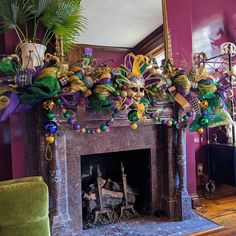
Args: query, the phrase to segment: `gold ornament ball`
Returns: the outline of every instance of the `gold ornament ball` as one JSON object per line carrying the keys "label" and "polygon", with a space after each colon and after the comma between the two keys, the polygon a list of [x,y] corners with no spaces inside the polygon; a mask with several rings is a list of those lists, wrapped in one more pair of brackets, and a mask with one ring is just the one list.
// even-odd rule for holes
{"label": "gold ornament ball", "polygon": [[172,125],[172,120],[168,120],[166,124],[167,124],[167,126],[171,127]]}
{"label": "gold ornament ball", "polygon": [[86,129],[85,128],[81,128],[80,131],[81,133],[85,133],[86,131]]}
{"label": "gold ornament ball", "polygon": [[127,91],[123,90],[121,93],[121,97],[123,98],[127,97]]}
{"label": "gold ornament ball", "polygon": [[136,130],[137,128],[137,124],[136,123],[132,123],[130,126],[130,127],[132,130]]}
{"label": "gold ornament ball", "polygon": [[202,133],[203,135],[204,129],[201,127],[197,129],[197,133],[201,135]]}
{"label": "gold ornament ball", "polygon": [[48,105],[49,109],[52,110],[55,106],[55,105],[54,101],[50,101]]}
{"label": "gold ornament ball", "polygon": [[67,111],[64,107],[61,111],[62,113],[66,113]]}
{"label": "gold ornament ball", "polygon": [[52,144],[55,140],[54,136],[46,136],[46,138],[45,139],[48,144]]}
{"label": "gold ornament ball", "polygon": [[42,106],[45,110],[49,110],[49,104],[46,100],[45,102],[43,102]]}
{"label": "gold ornament ball", "polygon": [[200,102],[200,106],[202,109],[206,109],[208,106],[208,101],[204,100]]}
{"label": "gold ornament ball", "polygon": [[101,129],[99,128],[97,128],[96,131],[97,134],[101,133]]}

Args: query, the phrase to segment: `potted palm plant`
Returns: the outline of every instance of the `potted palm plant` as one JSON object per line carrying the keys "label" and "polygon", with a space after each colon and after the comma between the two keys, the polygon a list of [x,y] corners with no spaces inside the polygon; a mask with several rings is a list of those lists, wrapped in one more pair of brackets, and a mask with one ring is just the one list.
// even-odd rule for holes
{"label": "potted palm plant", "polygon": [[[64,48],[66,52],[72,47],[75,39],[85,27],[86,23],[86,19],[82,14],[82,9],[80,4],[81,0],[7,0],[1,0],[0,9],[0,33],[2,33],[10,30],[14,30],[19,40],[19,48],[21,49],[22,57],[22,68],[33,68],[42,63],[44,54],[47,46],[55,35],[62,38],[64,42]],[[45,33],[39,44],[37,39],[39,24],[42,24],[45,28]],[[33,26],[33,31],[30,35],[29,28]]]}

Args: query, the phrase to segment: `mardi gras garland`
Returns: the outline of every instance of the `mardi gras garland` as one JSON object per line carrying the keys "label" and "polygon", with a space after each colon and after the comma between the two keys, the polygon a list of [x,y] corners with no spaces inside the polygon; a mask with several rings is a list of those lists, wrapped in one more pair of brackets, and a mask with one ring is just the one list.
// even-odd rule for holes
{"label": "mardi gras garland", "polygon": [[[48,144],[54,143],[54,136],[57,131],[57,116],[63,117],[73,129],[82,133],[91,134],[108,131],[112,124],[117,113],[122,110],[127,110],[127,117],[130,122],[131,129],[136,129],[138,121],[143,120],[148,115],[152,118],[160,121],[163,125],[173,126],[187,123],[189,117],[194,114],[193,120],[189,126],[190,131],[196,131],[201,135],[206,127],[212,127],[231,124],[232,120],[226,106],[227,99],[231,99],[234,95],[229,84],[227,75],[216,83],[212,75],[206,72],[204,65],[196,69],[189,73],[173,65],[168,60],[164,65],[162,69],[158,68],[154,61],[147,57],[142,55],[135,55],[130,53],[126,56],[122,65],[117,68],[113,69],[105,65],[97,65],[92,53],[92,49],[87,48],[82,56],[82,60],[75,66],[70,68],[66,65],[60,65],[55,57],[47,53],[44,67],[37,67],[33,69],[21,69],[20,61],[18,55],[11,55],[0,60],[0,72],[4,75],[0,80],[0,121],[7,119],[12,113],[26,111],[36,104],[41,103],[46,112],[47,121],[44,128],[45,132],[45,139]],[[78,107],[102,110],[112,110],[113,112],[109,119],[94,129],[89,129],[81,126],[71,114],[71,107]],[[177,111],[175,112],[175,116],[160,120],[157,107],[158,102],[166,101],[176,104]],[[47,66],[50,61],[55,59],[57,63],[53,66]]]}

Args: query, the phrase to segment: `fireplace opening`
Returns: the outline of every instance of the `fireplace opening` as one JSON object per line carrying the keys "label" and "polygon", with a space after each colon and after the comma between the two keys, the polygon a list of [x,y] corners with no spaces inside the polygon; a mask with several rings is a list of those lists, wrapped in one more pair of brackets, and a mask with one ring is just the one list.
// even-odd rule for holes
{"label": "fireplace opening", "polygon": [[86,229],[100,225],[116,222],[120,220],[126,220],[141,216],[149,215],[151,212],[151,154],[150,149],[143,149],[139,150],[134,150],[99,154],[85,155],[81,156],[82,204],[83,202],[83,227]]}

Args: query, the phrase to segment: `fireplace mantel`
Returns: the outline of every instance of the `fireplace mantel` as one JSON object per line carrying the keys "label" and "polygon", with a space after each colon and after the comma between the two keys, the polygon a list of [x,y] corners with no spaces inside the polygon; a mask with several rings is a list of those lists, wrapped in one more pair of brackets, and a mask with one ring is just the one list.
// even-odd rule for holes
{"label": "fireplace mantel", "polygon": [[[121,113],[115,120],[109,132],[103,132],[100,134],[82,134],[71,129],[67,123],[60,122],[60,128],[57,134],[56,140],[52,148],[53,154],[53,160],[47,161],[44,156],[46,145],[44,139],[44,135],[41,129],[40,118],[35,126],[36,117],[40,117],[40,111],[34,111],[29,114],[28,119],[29,124],[34,124],[29,131],[29,157],[30,155],[29,163],[30,175],[42,175],[49,187],[51,203],[51,223],[53,236],[76,235],[80,235],[83,230],[82,219],[81,173],[81,156],[90,154],[114,152],[142,149],[150,149],[151,157],[151,213],[162,212],[171,220],[183,220],[191,218],[191,201],[187,192],[186,175],[185,128],[178,129],[161,125],[159,121],[154,121],[148,118],[143,122],[139,122],[137,130],[132,131],[129,127],[130,122],[126,119],[126,115]],[[92,128],[99,122],[104,121],[110,115],[108,111],[93,111],[78,109],[76,115],[80,119],[80,123]],[[171,117],[173,113],[173,108],[166,103],[159,104],[161,118]],[[37,138],[31,138],[37,134]]]}

